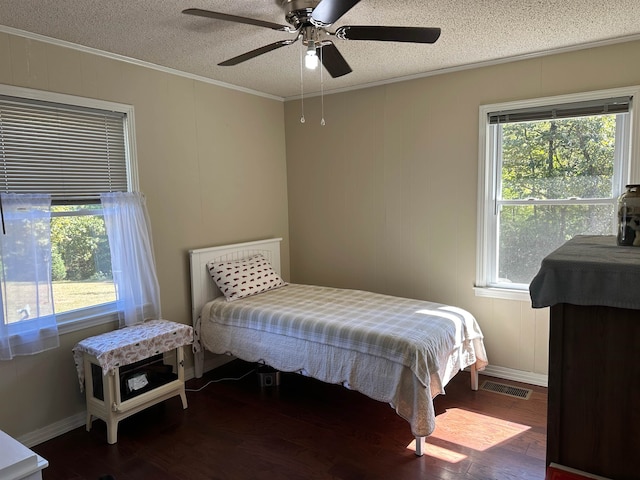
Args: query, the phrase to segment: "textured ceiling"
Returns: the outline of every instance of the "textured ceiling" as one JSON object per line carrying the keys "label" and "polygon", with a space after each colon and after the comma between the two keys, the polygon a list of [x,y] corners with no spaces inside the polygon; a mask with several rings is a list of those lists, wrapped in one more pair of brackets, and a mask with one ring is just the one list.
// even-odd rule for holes
{"label": "textured ceiling", "polygon": [[[324,71],[323,85],[326,92],[399,79],[448,69],[578,47],[640,38],[640,0],[362,0],[332,26],[331,30],[343,25],[385,25],[441,27],[441,38],[434,45],[361,41],[333,40],[353,70],[350,74],[334,79]],[[294,37],[289,34],[255,26],[181,14],[184,8],[199,8],[286,24],[280,0],[0,0],[0,25],[16,29],[131,58],[274,96],[288,98],[299,96],[301,91],[300,42],[268,53],[235,66],[220,67],[219,62],[270,43]],[[303,72],[305,95],[320,91],[320,70]]]}

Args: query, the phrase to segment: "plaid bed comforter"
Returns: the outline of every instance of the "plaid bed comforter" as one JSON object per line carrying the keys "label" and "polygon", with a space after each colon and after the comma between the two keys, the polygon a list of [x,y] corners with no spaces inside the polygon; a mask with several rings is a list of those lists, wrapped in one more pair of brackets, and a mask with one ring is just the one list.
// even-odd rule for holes
{"label": "plaid bed comforter", "polygon": [[[425,386],[429,386],[429,376],[438,371],[440,360],[457,349],[462,350],[467,365],[477,362],[472,340],[482,338],[482,333],[474,317],[465,310],[441,304],[362,291],[308,285],[290,284],[277,289],[230,302],[220,297],[209,303],[210,313],[209,320],[224,325],[288,336],[381,357],[409,367]],[[480,358],[476,365],[480,369],[486,365],[486,359]]]}

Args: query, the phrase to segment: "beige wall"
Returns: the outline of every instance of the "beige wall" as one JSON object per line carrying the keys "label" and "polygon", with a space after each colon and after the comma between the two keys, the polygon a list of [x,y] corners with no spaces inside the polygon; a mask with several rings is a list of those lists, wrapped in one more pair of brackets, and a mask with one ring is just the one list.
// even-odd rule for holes
{"label": "beige wall", "polygon": [[[184,323],[191,323],[188,249],[276,236],[284,237],[282,265],[285,278],[289,272],[285,140],[282,102],[248,94],[79,51],[60,47],[0,32],[0,83],[118,102],[134,105],[140,189],[146,196],[152,227],[164,318]],[[105,326],[61,336],[61,348],[42,354],[0,362],[0,429],[19,438],[84,412],[84,400],[79,390],[71,350],[78,340],[113,328]]]}
{"label": "beige wall", "polygon": [[292,281],[365,289],[453,304],[466,308],[476,316],[485,334],[489,358],[493,369],[511,369],[541,375],[547,374],[548,309],[533,310],[527,302],[476,297],[472,288],[475,280],[479,105],[640,84],[640,42],[634,42],[473,69],[324,97],[325,127],[320,126],[319,98],[304,100],[306,123],[300,124],[300,101],[285,103]]}

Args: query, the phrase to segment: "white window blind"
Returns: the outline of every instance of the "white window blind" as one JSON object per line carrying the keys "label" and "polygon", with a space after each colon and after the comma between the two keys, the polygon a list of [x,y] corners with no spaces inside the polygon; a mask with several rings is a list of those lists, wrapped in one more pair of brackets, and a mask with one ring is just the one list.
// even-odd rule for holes
{"label": "white window blind", "polygon": [[542,106],[526,108],[513,109],[506,111],[491,112],[489,115],[489,124],[500,124],[569,118],[598,115],[625,113],[629,112],[632,96],[621,97],[577,102],[560,104],[549,106]]}
{"label": "white window blind", "polygon": [[50,193],[54,203],[92,203],[98,201],[100,192],[128,191],[125,127],[126,113],[114,112],[0,95],[0,193]]}

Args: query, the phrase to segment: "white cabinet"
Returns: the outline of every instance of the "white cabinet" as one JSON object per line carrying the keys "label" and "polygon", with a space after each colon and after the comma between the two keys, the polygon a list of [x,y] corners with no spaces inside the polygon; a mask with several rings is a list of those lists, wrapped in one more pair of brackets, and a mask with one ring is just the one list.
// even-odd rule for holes
{"label": "white cabinet", "polygon": [[42,475],[41,471],[48,466],[48,462],[25,446],[5,433],[0,430],[0,479],[7,480],[38,480],[42,479]]}

